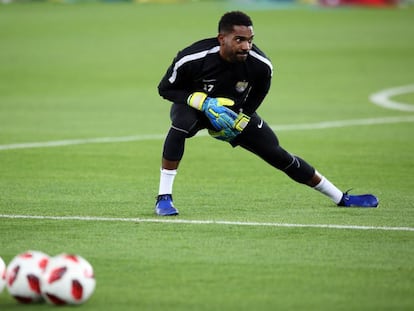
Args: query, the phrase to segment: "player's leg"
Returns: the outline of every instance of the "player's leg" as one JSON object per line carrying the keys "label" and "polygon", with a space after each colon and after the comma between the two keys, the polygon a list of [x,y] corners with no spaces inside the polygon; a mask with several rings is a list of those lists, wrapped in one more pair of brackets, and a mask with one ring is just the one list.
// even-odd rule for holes
{"label": "player's leg", "polygon": [[185,140],[190,137],[194,136],[203,126],[203,120],[204,116],[194,109],[186,105],[172,104],[170,115],[172,122],[172,124],[165,139],[163,148],[160,178],[159,188],[155,211],[158,215],[167,216],[178,215],[178,211],[174,206],[172,196],[173,185],[179,164],[184,154],[185,146]]}
{"label": "player's leg", "polygon": [[293,155],[280,146],[278,138],[268,125],[255,113],[251,118],[251,119],[248,125],[240,135],[234,140],[233,145],[239,145],[243,148],[257,155],[272,166],[286,173],[291,178],[297,182],[311,186],[319,181],[315,176],[315,169],[301,158]]}
{"label": "player's leg", "polygon": [[278,139],[272,129],[256,114],[254,113],[249,124],[240,136],[236,138],[233,145],[240,145],[241,147],[250,151],[257,155],[274,167],[286,173],[289,177],[297,182],[307,185],[327,196],[340,206],[350,206],[373,207],[378,206],[378,199],[371,195],[353,196],[345,194],[340,190],[325,177],[318,172],[308,163],[299,157],[288,152],[280,146]]}

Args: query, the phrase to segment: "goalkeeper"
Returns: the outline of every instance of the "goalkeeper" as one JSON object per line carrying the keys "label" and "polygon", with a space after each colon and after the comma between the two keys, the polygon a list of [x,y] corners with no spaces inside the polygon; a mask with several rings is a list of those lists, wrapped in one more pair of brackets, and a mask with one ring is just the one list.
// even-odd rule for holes
{"label": "goalkeeper", "polygon": [[254,31],[250,17],[240,11],[232,11],[223,15],[219,21],[217,37],[201,40],[180,51],[171,64],[158,86],[159,94],[172,103],[170,115],[172,123],[165,140],[163,149],[159,190],[155,208],[156,215],[164,216],[179,215],[173,203],[172,194],[173,185],[179,164],[184,155],[185,141],[202,129],[207,129],[212,137],[228,143],[234,147],[238,146],[255,154],[275,168],[282,171],[295,181],[313,188],[330,198],[337,206],[375,207],[379,204],[377,198],[371,194],[359,195],[351,195],[344,193],[301,158],[288,152],[280,146],[278,138],[268,125],[256,112],[270,89],[273,68],[271,62],[259,48],[253,44]]}

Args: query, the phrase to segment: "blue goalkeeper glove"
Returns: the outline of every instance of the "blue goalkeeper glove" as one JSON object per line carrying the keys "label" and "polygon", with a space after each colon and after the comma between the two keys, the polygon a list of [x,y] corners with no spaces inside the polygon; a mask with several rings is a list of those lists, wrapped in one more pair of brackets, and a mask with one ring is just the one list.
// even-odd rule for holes
{"label": "blue goalkeeper glove", "polygon": [[228,128],[218,131],[208,130],[209,135],[214,138],[220,140],[228,142],[232,141],[239,133],[238,131],[232,128]]}
{"label": "blue goalkeeper glove", "polygon": [[224,128],[222,130],[218,131],[214,131],[210,130],[208,131],[210,135],[214,138],[225,141],[229,142],[231,141],[243,131],[249,122],[250,121],[250,117],[243,113],[239,113],[237,117],[234,121],[234,123],[232,127]]}
{"label": "blue goalkeeper glove", "polygon": [[225,106],[234,106],[234,101],[230,99],[226,98],[213,98],[207,97],[207,94],[200,92],[196,92],[191,94],[187,101],[188,105],[198,110],[203,111],[208,118],[213,127],[218,131],[225,129],[233,128],[235,124],[234,123],[238,116],[235,112]]}

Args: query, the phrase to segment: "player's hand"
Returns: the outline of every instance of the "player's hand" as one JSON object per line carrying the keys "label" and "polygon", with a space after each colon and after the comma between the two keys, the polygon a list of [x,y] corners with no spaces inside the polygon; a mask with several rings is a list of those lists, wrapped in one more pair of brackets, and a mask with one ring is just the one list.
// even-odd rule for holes
{"label": "player's hand", "polygon": [[245,128],[249,122],[250,121],[250,117],[243,113],[239,113],[234,121],[233,127],[223,128],[222,130],[218,131],[214,131],[210,130],[208,131],[210,135],[214,138],[225,141],[229,142],[231,141],[239,135]]}
{"label": "player's hand", "polygon": [[237,117],[234,122],[234,129],[238,131],[238,132],[242,132],[248,124],[250,120],[250,117],[245,114],[241,112],[237,115]]}
{"label": "player's hand", "polygon": [[237,114],[224,105],[230,101],[233,105],[234,102],[228,99],[224,98],[211,98],[207,97],[204,103],[205,107],[204,112],[210,121],[213,126],[216,130],[220,130],[230,128],[234,128],[236,117],[237,119]]}
{"label": "player's hand", "polygon": [[205,101],[207,97],[207,94],[202,92],[195,92],[191,94],[187,100],[188,105],[198,110],[203,111],[204,111],[203,106]]}
{"label": "player's hand", "polygon": [[208,130],[209,135],[216,139],[228,142],[232,141],[235,138],[241,133],[233,128],[226,128],[219,131]]}
{"label": "player's hand", "polygon": [[235,112],[225,106],[234,106],[234,101],[230,99],[226,98],[213,98],[207,97],[207,94],[200,92],[196,92],[191,94],[188,100],[188,104],[192,107],[197,109],[203,111],[206,115],[215,129],[219,131],[223,129],[234,128],[236,120],[238,116]]}

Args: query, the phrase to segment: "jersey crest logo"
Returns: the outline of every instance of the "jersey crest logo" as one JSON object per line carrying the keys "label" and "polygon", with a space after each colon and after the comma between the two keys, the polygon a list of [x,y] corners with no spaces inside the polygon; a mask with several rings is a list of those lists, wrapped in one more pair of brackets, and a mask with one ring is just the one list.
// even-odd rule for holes
{"label": "jersey crest logo", "polygon": [[238,82],[237,82],[235,87],[236,91],[240,93],[244,92],[247,88],[249,83],[246,81],[240,81]]}

